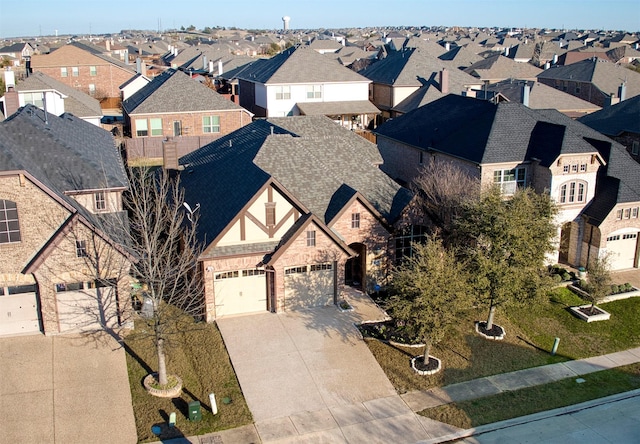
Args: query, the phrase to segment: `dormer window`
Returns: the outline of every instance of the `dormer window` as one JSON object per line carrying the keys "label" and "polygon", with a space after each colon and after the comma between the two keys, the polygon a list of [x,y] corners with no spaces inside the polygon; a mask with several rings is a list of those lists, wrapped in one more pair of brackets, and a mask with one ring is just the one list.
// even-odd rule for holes
{"label": "dormer window", "polygon": [[94,207],[96,211],[102,211],[106,210],[106,199],[105,192],[103,191],[99,191],[94,194]]}

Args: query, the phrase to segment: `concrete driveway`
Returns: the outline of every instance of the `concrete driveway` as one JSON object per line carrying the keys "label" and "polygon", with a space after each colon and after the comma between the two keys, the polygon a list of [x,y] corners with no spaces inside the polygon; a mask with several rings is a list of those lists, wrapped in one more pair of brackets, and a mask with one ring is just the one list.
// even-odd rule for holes
{"label": "concrete driveway", "polygon": [[355,321],[383,319],[385,315],[364,295],[354,294],[349,300],[356,310],[342,313],[334,306],[274,314],[269,313],[221,319],[217,321],[246,400],[254,418],[255,425],[262,442],[312,442],[413,443],[433,436],[426,431],[428,420],[417,417],[398,395],[354,326]]}
{"label": "concrete driveway", "polygon": [[46,336],[41,335],[0,338],[0,439],[0,444],[81,443],[133,443],[137,442],[124,350],[108,335]]}

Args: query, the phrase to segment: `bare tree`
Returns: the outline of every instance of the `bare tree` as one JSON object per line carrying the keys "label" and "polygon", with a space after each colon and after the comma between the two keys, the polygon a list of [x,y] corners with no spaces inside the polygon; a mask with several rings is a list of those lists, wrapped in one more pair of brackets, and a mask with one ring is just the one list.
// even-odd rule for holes
{"label": "bare tree", "polygon": [[172,333],[180,330],[180,315],[176,313],[176,307],[183,313],[196,318],[202,316],[204,304],[202,280],[197,265],[197,260],[202,248],[195,234],[199,215],[196,209],[184,204],[184,192],[180,186],[179,178],[171,178],[167,171],[154,172],[148,168],[130,171],[130,192],[124,203],[129,214],[130,236],[126,245],[137,259],[132,266],[132,274],[143,283],[145,289],[145,299],[154,307],[148,315],[148,323],[153,333],[158,359],[158,381],[162,386],[167,384],[167,376],[165,343]]}
{"label": "bare tree", "polygon": [[418,207],[417,212],[424,218],[426,223],[435,231],[439,232],[446,242],[453,232],[453,222],[460,215],[465,203],[479,198],[480,186],[480,181],[451,162],[432,160],[425,165],[418,176],[413,182],[412,187],[417,196],[416,203]]}

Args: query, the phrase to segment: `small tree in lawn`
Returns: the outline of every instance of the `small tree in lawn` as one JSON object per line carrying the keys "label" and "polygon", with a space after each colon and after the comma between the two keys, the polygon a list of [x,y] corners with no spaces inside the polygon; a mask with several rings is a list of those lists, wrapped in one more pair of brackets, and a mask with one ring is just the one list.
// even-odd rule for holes
{"label": "small tree in lawn", "polygon": [[128,247],[138,259],[133,265],[133,273],[146,287],[146,297],[152,302],[153,311],[147,319],[156,349],[158,361],[158,383],[164,385],[168,384],[166,361],[166,342],[169,337],[180,330],[180,321],[186,315],[197,317],[203,315],[203,287],[197,268],[197,261],[201,248],[196,238],[197,212],[193,213],[184,206],[184,194],[177,179],[172,179],[166,171],[155,173],[147,168],[130,172],[131,191],[124,203],[129,213],[131,238],[127,240]]}
{"label": "small tree in lawn", "polygon": [[431,235],[425,243],[414,245],[414,254],[392,272],[391,290],[393,294],[388,304],[394,318],[405,322],[425,342],[424,365],[428,365],[431,348],[442,340],[449,326],[457,321],[461,312],[470,307],[466,268],[464,264],[457,259],[454,251],[444,247],[441,239]]}
{"label": "small tree in lawn", "polygon": [[589,263],[588,272],[588,278],[586,290],[588,294],[587,298],[592,304],[590,308],[590,312],[592,315],[597,314],[595,307],[602,299],[611,293],[611,279],[609,261],[607,256],[594,259]]}
{"label": "small tree in lawn", "polygon": [[479,302],[489,305],[489,314],[484,328],[488,332],[492,331],[496,307],[516,302],[523,302],[541,294],[551,281],[542,272],[547,252],[553,251],[552,241],[557,232],[553,221],[556,211],[555,206],[548,195],[535,193],[530,189],[521,189],[509,198],[505,198],[499,187],[492,187],[484,191],[478,201],[468,203],[465,208],[465,214],[458,220],[457,227],[464,246],[463,252],[470,262],[472,273],[472,285]]}

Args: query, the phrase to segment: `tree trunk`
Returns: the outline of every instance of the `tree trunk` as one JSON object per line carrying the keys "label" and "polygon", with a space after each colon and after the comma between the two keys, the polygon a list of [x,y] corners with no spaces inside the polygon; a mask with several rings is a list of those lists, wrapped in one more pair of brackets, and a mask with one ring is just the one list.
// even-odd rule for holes
{"label": "tree trunk", "polygon": [[161,385],[165,385],[168,383],[166,365],[164,347],[164,340],[161,338],[157,338],[157,346],[158,368],[158,383]]}
{"label": "tree trunk", "polygon": [[425,366],[428,365],[429,361],[429,356],[431,348],[431,342],[429,338],[425,336],[424,342],[425,340],[425,345],[423,361]]}
{"label": "tree trunk", "polygon": [[494,318],[495,314],[495,305],[491,304],[487,321],[486,326],[486,330],[489,331],[492,329],[493,325]]}

